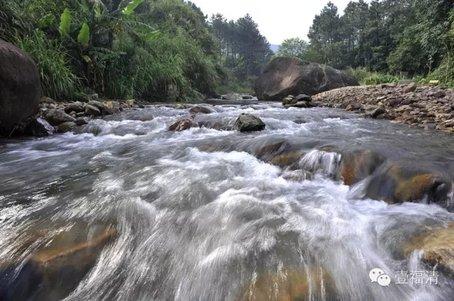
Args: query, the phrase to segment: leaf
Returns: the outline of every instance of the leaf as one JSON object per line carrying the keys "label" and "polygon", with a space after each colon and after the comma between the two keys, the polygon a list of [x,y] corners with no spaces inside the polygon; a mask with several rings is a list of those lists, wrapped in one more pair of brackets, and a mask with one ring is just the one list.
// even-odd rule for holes
{"label": "leaf", "polygon": [[87,23],[85,21],[82,26],[78,35],[77,40],[80,44],[86,47],[87,46],[88,46],[90,38],[90,29]]}
{"label": "leaf", "polygon": [[134,10],[145,0],[131,0],[128,5],[122,10],[122,13],[125,15],[130,15],[134,13]]}
{"label": "leaf", "polygon": [[72,18],[70,10],[67,8],[65,8],[65,9],[61,15],[60,18],[60,22],[59,31],[61,35],[61,36],[65,36],[69,35],[70,31]]}

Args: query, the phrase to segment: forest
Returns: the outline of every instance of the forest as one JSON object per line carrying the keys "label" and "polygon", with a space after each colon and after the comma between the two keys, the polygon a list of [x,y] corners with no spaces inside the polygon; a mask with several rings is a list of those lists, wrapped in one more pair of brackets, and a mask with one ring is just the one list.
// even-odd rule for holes
{"label": "forest", "polygon": [[206,16],[194,3],[177,0],[0,0],[0,38],[19,46],[33,57],[39,66],[44,94],[55,99],[78,99],[95,92],[105,98],[183,101],[215,96],[221,93],[248,91],[263,68],[274,56],[296,56],[304,60],[327,64],[340,69],[348,69],[363,82],[370,83],[398,80],[402,78],[415,78],[421,81],[435,79],[446,85],[452,86],[454,81],[454,12],[452,0],[389,0],[366,2],[362,0],[350,2],[342,15],[334,4],[330,3],[315,17],[307,41],[297,38],[286,40],[276,55],[270,49],[270,45],[250,15],[236,20],[227,20],[222,15]]}

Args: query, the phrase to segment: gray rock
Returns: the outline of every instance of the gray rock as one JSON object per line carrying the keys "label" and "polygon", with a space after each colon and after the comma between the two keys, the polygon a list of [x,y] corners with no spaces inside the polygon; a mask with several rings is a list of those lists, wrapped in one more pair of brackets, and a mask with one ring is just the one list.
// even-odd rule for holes
{"label": "gray rock", "polygon": [[59,133],[64,133],[72,131],[77,127],[77,124],[74,122],[67,122],[60,124],[57,128],[57,129]]}
{"label": "gray rock", "polygon": [[298,101],[303,101],[310,102],[312,100],[311,96],[304,94],[300,94],[294,98]]}
{"label": "gray rock", "polygon": [[75,122],[75,118],[64,112],[63,110],[59,109],[51,109],[44,112],[44,117],[51,125],[56,126],[66,122]]}
{"label": "gray rock", "polygon": [[85,117],[78,117],[75,122],[77,126],[81,126],[87,124],[89,120],[89,118]]}
{"label": "gray rock", "polygon": [[298,103],[297,102],[297,101],[293,95],[289,95],[283,99],[282,102],[283,105],[286,106],[294,104]]}
{"label": "gray rock", "polygon": [[84,112],[85,110],[85,104],[81,102],[72,102],[74,103],[69,103],[65,108],[65,112],[68,113],[74,112],[77,113]]}
{"label": "gray rock", "polygon": [[265,123],[259,118],[253,115],[249,114],[243,113],[238,118],[235,123],[234,128],[239,131],[241,132],[245,132],[260,131],[264,129],[265,129]]}
{"label": "gray rock", "polygon": [[278,101],[290,94],[297,95],[302,93],[311,95],[341,87],[358,85],[358,81],[354,78],[343,71],[337,70],[331,67],[314,63],[304,63],[300,60],[296,58],[279,57],[272,60],[266,67],[263,74],[257,80],[255,86],[255,91],[258,98],[262,100],[273,100]]}
{"label": "gray rock", "polygon": [[211,109],[203,106],[194,106],[189,110],[190,114],[209,114],[213,112]]}
{"label": "gray rock", "polygon": [[13,128],[31,116],[38,112],[38,106],[41,95],[41,89],[39,73],[36,65],[30,57],[17,47],[0,39],[0,136],[9,136]]}
{"label": "gray rock", "polygon": [[373,106],[367,106],[365,109],[365,115],[372,118],[376,118],[380,116],[382,114],[386,113],[385,109],[381,107]]}
{"label": "gray rock", "polygon": [[51,135],[55,132],[55,128],[51,125],[45,120],[41,118],[37,117],[39,118],[34,118],[30,120],[30,121],[26,126],[24,132],[27,135],[29,135],[37,137],[43,137]]}
{"label": "gray rock", "polygon": [[85,112],[87,115],[96,116],[100,116],[102,114],[100,110],[96,107],[92,105],[88,104],[85,107]]}

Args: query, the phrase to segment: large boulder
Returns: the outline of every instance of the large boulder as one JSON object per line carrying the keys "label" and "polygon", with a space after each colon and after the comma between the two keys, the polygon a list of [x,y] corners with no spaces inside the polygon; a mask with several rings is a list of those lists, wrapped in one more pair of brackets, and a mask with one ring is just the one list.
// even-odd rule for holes
{"label": "large boulder", "polygon": [[0,136],[9,136],[14,127],[38,111],[38,106],[41,95],[41,91],[39,73],[37,67],[30,57],[18,48],[11,44],[0,39]]}
{"label": "large boulder", "polygon": [[257,80],[255,86],[255,91],[259,100],[270,100],[279,101],[288,95],[296,95],[303,94],[311,95],[341,87],[358,85],[358,81],[354,78],[344,72],[331,67],[314,63],[303,63],[300,59],[284,57],[279,57],[274,59],[268,64],[263,73]]}
{"label": "large boulder", "polygon": [[260,131],[264,129],[265,129],[265,123],[259,118],[255,116],[250,114],[242,113],[237,119],[234,125],[235,129],[241,132],[249,132]]}

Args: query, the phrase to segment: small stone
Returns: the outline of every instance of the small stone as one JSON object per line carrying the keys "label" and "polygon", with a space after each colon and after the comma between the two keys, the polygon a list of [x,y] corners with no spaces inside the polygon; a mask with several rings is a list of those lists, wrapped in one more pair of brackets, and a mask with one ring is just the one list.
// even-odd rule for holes
{"label": "small stone", "polygon": [[416,83],[412,83],[403,88],[403,92],[406,93],[410,93],[415,91],[417,87]]}
{"label": "small stone", "polygon": [[75,113],[84,112],[85,108],[85,104],[81,102],[72,102],[74,103],[70,103],[65,107],[65,111],[66,113],[75,112]]}
{"label": "small stone", "polygon": [[72,131],[76,126],[77,126],[75,122],[67,122],[60,124],[57,128],[58,132],[60,133],[64,133]]}
{"label": "small stone", "polygon": [[194,106],[196,107],[192,107],[189,111],[190,114],[209,114],[213,112],[211,109],[203,106]]}
{"label": "small stone", "polygon": [[74,122],[75,118],[61,110],[62,109],[49,109],[51,110],[47,110],[44,114],[45,119],[53,126],[57,126],[65,122]]}
{"label": "small stone", "polygon": [[181,119],[176,122],[169,127],[169,131],[179,132],[182,131],[186,130],[192,127],[197,127],[198,125],[190,118],[183,118],[185,119]]}
{"label": "small stone", "polygon": [[94,116],[98,116],[101,115],[101,111],[96,107],[91,105],[86,105],[85,108],[85,113],[88,115]]}

